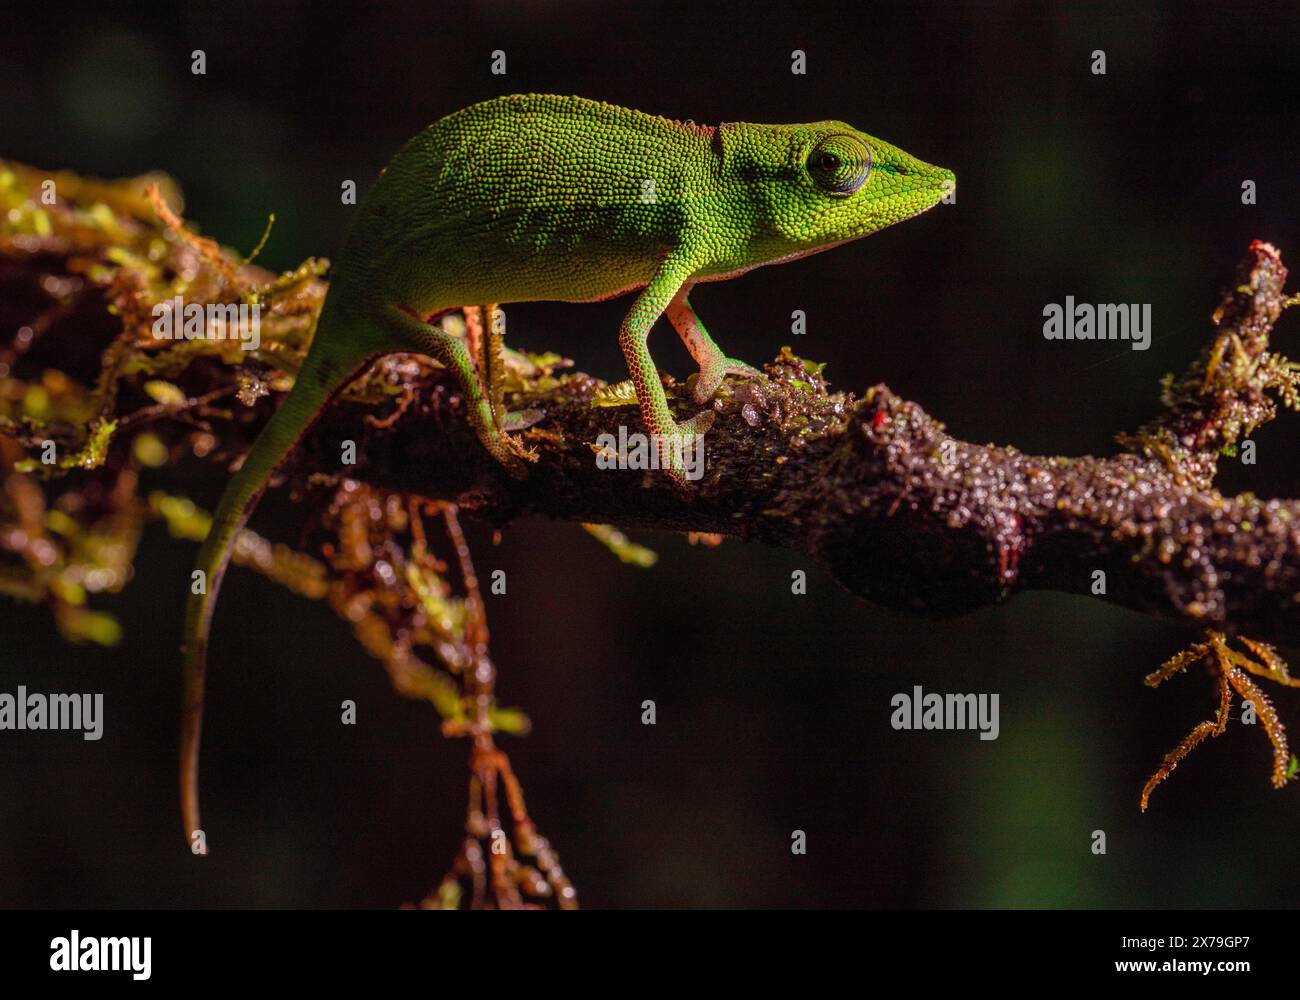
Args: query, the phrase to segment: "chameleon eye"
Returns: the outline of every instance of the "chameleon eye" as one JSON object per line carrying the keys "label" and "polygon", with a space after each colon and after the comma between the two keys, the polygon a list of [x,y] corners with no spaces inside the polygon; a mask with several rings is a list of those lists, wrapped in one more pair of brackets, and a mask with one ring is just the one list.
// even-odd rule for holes
{"label": "chameleon eye", "polygon": [[846,134],[832,134],[821,139],[812,150],[807,161],[807,168],[816,185],[833,197],[848,197],[861,188],[869,176],[872,164],[870,149],[857,136]]}

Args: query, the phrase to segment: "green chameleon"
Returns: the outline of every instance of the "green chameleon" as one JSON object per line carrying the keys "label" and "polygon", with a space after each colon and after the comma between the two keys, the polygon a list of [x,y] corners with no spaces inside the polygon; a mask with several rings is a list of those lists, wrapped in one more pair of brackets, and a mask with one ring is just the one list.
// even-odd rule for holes
{"label": "green chameleon", "polygon": [[637,292],[618,333],[645,426],[658,441],[670,476],[682,482],[681,444],[708,430],[714,415],[709,409],[679,424],[674,420],[646,342],[654,322],[665,313],[700,368],[692,397],[705,405],[728,375],[757,376],[755,369],[724,354],[697,317],[688,296],[696,283],[725,280],[764,265],[790,261],[867,235],[933,207],[954,186],[954,175],[836,120],[790,126],[738,123],[701,127],[577,97],[514,94],[473,105],[430,125],[400,149],[358,207],[358,217],[336,266],[310,348],[294,386],[226,488],[195,564],[207,585],[189,598],[186,614],[183,720],[179,774],[186,837],[199,846],[198,762],[209,625],[232,544],[276,467],[336,394],[380,355],[408,351],[432,356],[450,370],[462,389],[476,434],[494,457],[520,475],[530,454],[509,436],[512,415],[502,414],[498,386],[501,340],[495,321],[476,364],[464,339],[432,322],[446,313],[478,304],[486,320],[501,303],[543,300],[595,302]]}

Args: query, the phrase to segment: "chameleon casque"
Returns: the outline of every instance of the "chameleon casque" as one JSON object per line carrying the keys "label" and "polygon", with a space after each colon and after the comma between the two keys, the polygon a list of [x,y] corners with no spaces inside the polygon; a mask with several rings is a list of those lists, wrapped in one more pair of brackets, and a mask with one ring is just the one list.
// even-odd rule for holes
{"label": "chameleon casque", "polygon": [[870,234],[935,206],[955,183],[954,175],[837,120],[795,125],[731,123],[700,127],[578,97],[515,94],[475,104],[427,126],[396,154],[365,197],[334,272],[307,356],[291,390],[225,489],[196,563],[206,586],[187,600],[180,782],[185,837],[206,853],[206,838],[199,838],[198,764],[209,628],[232,545],[273,472],[333,397],[378,356],[400,351],[430,355],[450,370],[462,390],[476,434],[495,458],[520,473],[529,454],[506,433],[510,423],[494,402],[489,348],[476,363],[464,339],[426,319],[481,303],[485,319],[501,303],[543,300],[587,303],[638,292],[618,332],[646,429],[660,441],[668,474],[681,482],[680,454],[669,446],[707,431],[714,414],[708,410],[676,423],[646,343],[652,325],[665,313],[700,368],[692,397],[706,404],[728,374],[755,376],[757,371],[723,353],[699,320],[688,297],[695,283],[729,279],[759,266],[787,262]]}

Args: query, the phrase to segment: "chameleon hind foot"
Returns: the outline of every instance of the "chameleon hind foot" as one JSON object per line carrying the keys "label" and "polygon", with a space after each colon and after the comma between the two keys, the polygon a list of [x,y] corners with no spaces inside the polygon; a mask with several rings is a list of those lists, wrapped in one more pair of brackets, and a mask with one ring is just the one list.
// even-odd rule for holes
{"label": "chameleon hind foot", "polygon": [[[498,444],[516,459],[521,459],[527,462],[537,462],[539,457],[536,451],[525,446],[513,435],[534,425],[544,418],[544,411],[534,408],[506,412],[503,406],[499,408],[488,402],[489,415],[482,419],[485,428],[479,431],[480,437],[486,434],[493,436]],[[508,466],[513,463],[505,462]]]}
{"label": "chameleon hind foot", "polygon": [[526,472],[526,463],[538,461],[537,453],[525,447],[512,437],[499,424],[490,404],[482,394],[466,390],[471,422],[477,436],[488,452],[516,478],[522,478]]}
{"label": "chameleon hind foot", "polygon": [[389,324],[412,349],[435,359],[450,371],[458,387],[464,395],[470,424],[486,450],[514,477],[521,478],[526,474],[526,460],[535,460],[535,455],[530,455],[499,428],[490,396],[484,391],[464,340],[440,327],[428,324],[401,308],[392,306],[383,315]]}

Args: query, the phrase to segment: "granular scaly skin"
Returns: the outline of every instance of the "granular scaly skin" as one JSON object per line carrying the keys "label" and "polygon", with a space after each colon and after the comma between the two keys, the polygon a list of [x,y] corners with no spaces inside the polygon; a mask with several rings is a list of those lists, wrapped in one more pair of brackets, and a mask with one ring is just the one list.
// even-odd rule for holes
{"label": "granular scaly skin", "polygon": [[731,124],[695,126],[577,97],[520,94],[476,104],[430,125],[399,151],[363,200],[322,309],[312,345],[290,393],[252,447],[221,499],[195,568],[205,585],[187,603],[181,782],[186,837],[198,843],[197,760],[208,630],[232,543],[270,476],[336,394],[381,355],[412,351],[434,357],[450,371],[465,399],[468,419],[488,454],[520,476],[523,457],[534,457],[509,439],[493,402],[494,386],[482,387],[465,342],[434,321],[449,310],[533,300],[592,301],[638,291],[618,333],[645,427],[656,439],[670,477],[685,484],[681,447],[706,431],[715,417],[710,409],[680,423],[674,418],[646,342],[653,323],[666,312],[700,366],[696,403],[706,402],[728,374],[757,374],[717,347],[687,297],[695,283],[722,280],[761,265],[784,262],[864,236],[930,208],[953,186],[954,176],[839,121],[784,125]]}
{"label": "granular scaly skin", "polygon": [[[519,94],[478,104],[442,119],[415,137],[395,156],[360,206],[360,217],[344,251],[337,279],[362,298],[378,295],[427,315],[469,303],[544,300],[580,302],[604,299],[648,285],[671,256],[678,281],[707,281],[874,232],[935,205],[953,175],[837,121],[791,126],[739,124],[700,127],[576,97]],[[805,160],[820,138],[839,135],[856,136],[870,151],[872,166],[863,186],[848,197],[832,197],[810,177]]]}

